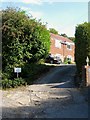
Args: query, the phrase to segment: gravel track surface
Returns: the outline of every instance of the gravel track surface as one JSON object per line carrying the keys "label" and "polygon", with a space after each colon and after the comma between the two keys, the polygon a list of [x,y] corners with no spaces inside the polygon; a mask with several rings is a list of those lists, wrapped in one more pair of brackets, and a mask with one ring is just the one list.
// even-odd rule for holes
{"label": "gravel track surface", "polygon": [[0,94],[2,91],[2,117],[5,118],[88,118],[88,103],[85,99],[85,98],[77,88],[75,88],[74,83],[74,77],[76,69],[76,66],[74,65],[59,65],[61,66],[57,66],[49,72],[49,73],[35,81],[33,85],[30,85],[25,87],[21,87],[14,89],[0,91]]}

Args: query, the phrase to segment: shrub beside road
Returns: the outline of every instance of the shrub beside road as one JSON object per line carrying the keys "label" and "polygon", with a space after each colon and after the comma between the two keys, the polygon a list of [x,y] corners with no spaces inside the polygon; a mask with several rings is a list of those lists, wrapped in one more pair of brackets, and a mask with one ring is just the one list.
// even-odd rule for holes
{"label": "shrub beside road", "polygon": [[1,81],[2,83],[2,88],[5,88],[3,89],[8,88],[17,87],[21,85],[27,85],[28,83],[28,85],[32,83],[42,75],[46,73],[52,68],[55,67],[53,65],[43,64],[29,64],[23,67],[25,68],[22,68],[22,72],[20,73],[18,78],[16,77],[16,73],[14,74],[14,78],[13,79],[9,79],[5,78],[5,76],[2,77],[4,77],[3,80]]}
{"label": "shrub beside road", "polygon": [[[50,36],[49,32],[46,27],[46,24],[42,23],[39,19],[38,21],[35,19],[29,16],[24,12],[26,11],[22,11],[19,9],[7,8],[6,10],[2,10],[2,49],[3,49],[2,54],[2,85],[4,88],[7,87],[15,87],[21,84],[21,85],[26,83],[25,82],[29,83],[39,76],[44,70],[47,71],[48,67],[44,65],[38,64],[37,63],[39,60],[44,59],[47,55],[49,51],[50,47]],[[18,79],[20,78],[17,79],[15,74],[14,72],[14,68],[22,68],[22,72],[20,76],[22,78]]]}

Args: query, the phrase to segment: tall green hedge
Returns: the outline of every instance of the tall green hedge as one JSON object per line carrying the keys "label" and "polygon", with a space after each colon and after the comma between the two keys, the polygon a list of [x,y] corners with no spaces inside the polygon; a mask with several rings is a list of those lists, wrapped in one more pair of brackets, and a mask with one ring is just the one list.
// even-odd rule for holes
{"label": "tall green hedge", "polygon": [[8,76],[11,80],[13,77],[13,71],[14,67],[21,67],[25,65],[26,64],[35,63],[39,61],[41,59],[46,57],[49,51],[50,47],[50,36],[49,32],[46,27],[46,26],[41,23],[41,21],[37,21],[36,19],[33,19],[24,12],[19,9],[18,10],[11,8],[7,8],[7,9],[2,11],[2,46],[2,67],[3,73],[7,73],[7,78]]}
{"label": "tall green hedge", "polygon": [[86,60],[87,56],[88,56],[90,60],[90,23],[86,23],[86,22],[82,24],[80,24],[76,27],[75,38],[75,59],[78,73],[81,78],[82,75],[82,66],[86,65]]}

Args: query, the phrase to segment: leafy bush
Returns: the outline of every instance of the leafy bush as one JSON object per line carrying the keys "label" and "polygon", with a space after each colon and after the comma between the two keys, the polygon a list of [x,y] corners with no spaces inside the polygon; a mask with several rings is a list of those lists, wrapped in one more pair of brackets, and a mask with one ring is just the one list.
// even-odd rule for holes
{"label": "leafy bush", "polygon": [[36,62],[43,58],[48,54],[50,47],[50,36],[49,31],[45,28],[47,27],[40,22],[41,21],[36,21],[36,20],[31,18],[25,14],[25,12],[19,10],[11,9],[13,8],[9,8],[7,9],[2,11],[2,50],[3,48],[2,55],[2,66],[3,66],[2,68],[4,72],[8,72],[9,70],[9,74],[11,73],[14,67],[23,66],[24,66],[25,63],[29,63]]}
{"label": "leafy bush", "polygon": [[[24,73],[26,72],[28,74],[24,74],[23,77],[21,78],[28,78],[30,77],[31,80],[31,76],[35,76],[33,75],[38,73],[33,72],[32,71],[30,68],[29,70],[29,66],[26,66],[32,63],[36,63],[47,56],[48,53],[50,48],[50,36],[49,32],[46,27],[46,25],[43,25],[40,20],[38,21],[35,19],[33,19],[27,15],[26,15],[24,11],[18,10],[11,8],[9,8],[5,10],[2,10],[2,28],[1,27],[0,29],[2,29],[2,49],[3,49],[2,54],[2,70],[3,74],[2,77],[3,81],[3,85],[7,87],[11,87],[12,86],[10,82],[10,86],[7,84],[9,83],[8,80],[14,81],[13,82],[13,86],[17,86],[19,85],[18,80],[13,80],[15,77],[14,71],[14,67],[19,67],[23,68]],[[36,68],[35,68],[36,70],[38,69]],[[6,80],[6,85],[5,83]],[[31,68],[33,69],[33,67]],[[20,82],[20,79],[19,81]]]}
{"label": "leafy bush", "polygon": [[53,28],[51,28],[49,29],[50,33],[58,34],[58,31]]}
{"label": "leafy bush", "polygon": [[2,88],[5,88],[3,89],[8,88],[12,88],[13,86],[13,88],[16,87],[20,86],[21,85],[26,85],[26,83],[24,79],[20,78],[14,78],[13,80],[5,79],[0,81],[2,85]]}
{"label": "leafy bush", "polygon": [[25,80],[20,77],[21,78],[14,78],[13,83],[12,81],[12,86],[15,87],[22,85],[25,85],[26,84]]}
{"label": "leafy bush", "polygon": [[82,24],[81,24],[76,27],[75,38],[75,58],[78,74],[81,79],[82,73],[82,67],[86,65],[86,60],[87,56],[88,56],[90,60],[90,23],[84,23]]}
{"label": "leafy bush", "polygon": [[8,88],[12,88],[10,87],[14,88],[22,85],[30,84],[35,80],[37,79],[42,75],[49,71],[53,66],[48,66],[44,64],[35,63],[37,64],[33,63],[35,64],[31,63],[33,64],[26,64],[26,65],[22,67],[22,72],[20,73],[18,78],[17,79],[15,74],[15,78],[14,76],[11,80],[8,76],[7,73],[5,73],[1,76],[3,76],[1,82],[0,80],[0,84],[2,85],[2,88],[5,88],[3,89]]}
{"label": "leafy bush", "polygon": [[21,77],[24,78],[27,83],[27,84],[31,84],[32,82],[38,78],[44,73],[48,72],[50,69],[51,67],[52,69],[52,66],[48,66],[43,64],[37,64],[39,63],[35,64],[31,63],[33,64],[27,64],[23,67],[25,68],[22,68],[22,70]]}
{"label": "leafy bush", "polygon": [[64,62],[66,64],[71,64],[71,60],[69,58],[65,57]]}
{"label": "leafy bush", "polygon": [[1,81],[2,83],[2,88],[5,88],[3,89],[7,88],[11,88],[12,86],[12,80],[5,79]]}

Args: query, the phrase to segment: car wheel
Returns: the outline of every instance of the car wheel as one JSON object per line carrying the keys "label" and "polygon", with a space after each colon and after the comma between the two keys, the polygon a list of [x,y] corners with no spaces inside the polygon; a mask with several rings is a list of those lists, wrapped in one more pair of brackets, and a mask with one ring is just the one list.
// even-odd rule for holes
{"label": "car wheel", "polygon": [[51,60],[50,63],[53,64],[53,60]]}

